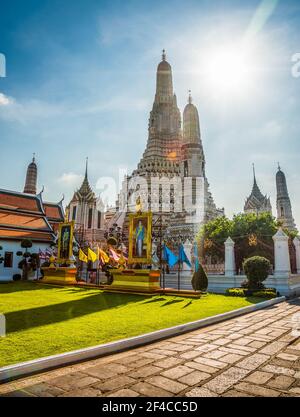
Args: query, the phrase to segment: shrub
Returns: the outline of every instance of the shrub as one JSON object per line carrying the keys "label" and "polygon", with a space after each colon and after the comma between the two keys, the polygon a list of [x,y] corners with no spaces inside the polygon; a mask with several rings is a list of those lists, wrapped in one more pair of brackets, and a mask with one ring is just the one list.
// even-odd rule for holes
{"label": "shrub", "polygon": [[191,283],[194,290],[195,291],[201,291],[205,292],[207,289],[208,285],[208,281],[207,276],[201,264],[199,264],[199,267],[197,272],[194,272]]}
{"label": "shrub", "polygon": [[251,296],[255,297],[268,298],[272,298],[276,297],[276,290],[273,288],[268,288],[261,290],[253,290],[241,288],[230,288],[226,290],[226,295],[240,297],[246,297]]}
{"label": "shrub", "polygon": [[21,280],[21,274],[14,274],[12,278],[14,280],[12,281],[17,281]]}
{"label": "shrub", "polygon": [[271,265],[269,260],[263,257],[259,256],[253,256],[253,257],[246,259],[243,264],[243,267],[248,280],[248,289],[263,289],[264,285],[262,283],[268,276],[270,269]]}
{"label": "shrub", "polygon": [[245,296],[245,290],[241,288],[230,288],[226,290],[226,295],[232,296],[243,297]]}
{"label": "shrub", "polygon": [[32,247],[32,241],[29,239],[23,239],[21,243],[21,247],[27,249]]}
{"label": "shrub", "polygon": [[252,294],[254,297],[271,298],[275,298],[277,294],[276,295],[276,290],[271,288],[270,288],[265,289],[256,291],[253,291]]}

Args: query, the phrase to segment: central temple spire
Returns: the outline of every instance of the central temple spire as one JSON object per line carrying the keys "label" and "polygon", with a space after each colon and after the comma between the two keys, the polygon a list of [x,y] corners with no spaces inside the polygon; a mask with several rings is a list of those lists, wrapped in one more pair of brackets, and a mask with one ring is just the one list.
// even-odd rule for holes
{"label": "central temple spire", "polygon": [[166,60],[166,54],[164,49],[162,55],[162,60],[159,64],[157,68],[157,74],[156,93],[155,102],[168,102],[172,101],[173,97],[172,70],[170,64]]}

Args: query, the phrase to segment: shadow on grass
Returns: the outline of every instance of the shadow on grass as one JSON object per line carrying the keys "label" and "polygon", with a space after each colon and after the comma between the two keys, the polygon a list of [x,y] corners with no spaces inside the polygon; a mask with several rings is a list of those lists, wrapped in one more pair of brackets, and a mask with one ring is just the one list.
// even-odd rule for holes
{"label": "shadow on grass", "polygon": [[190,305],[192,304],[192,300],[188,301],[182,308],[182,309],[186,308]]}
{"label": "shadow on grass", "polygon": [[178,303],[184,302],[184,301],[182,298],[181,300],[177,299],[174,299],[170,300],[160,306],[162,307],[173,304]]}
{"label": "shadow on grass", "polygon": [[151,299],[142,303],[143,304],[153,303],[156,302],[163,301],[167,300],[163,297],[159,297],[157,298]]}
{"label": "shadow on grass", "polygon": [[0,285],[0,294],[8,294],[16,292],[25,291],[45,290],[62,288],[64,288],[60,286],[50,285],[43,285],[35,282],[25,281],[19,281],[15,282],[11,281],[10,282],[6,282],[5,285]]}
{"label": "shadow on grass", "polygon": [[[7,333],[11,333],[21,331],[32,328],[60,322],[76,318],[108,309],[121,306],[128,304],[137,302],[146,297],[140,295],[107,294],[99,293],[99,294],[88,296],[78,300],[67,301],[62,303],[47,306],[43,306],[30,309],[16,311],[6,313]],[[99,320],[101,320],[101,316],[99,316]]]}

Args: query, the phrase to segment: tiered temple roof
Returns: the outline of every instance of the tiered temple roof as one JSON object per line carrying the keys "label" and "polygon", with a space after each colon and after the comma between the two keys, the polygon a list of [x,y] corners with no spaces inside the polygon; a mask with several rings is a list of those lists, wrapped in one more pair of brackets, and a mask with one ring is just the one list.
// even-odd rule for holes
{"label": "tiered temple roof", "polygon": [[41,242],[49,242],[53,241],[55,236],[54,231],[46,214],[41,195],[36,195],[5,190],[0,190],[0,238],[5,239],[21,240],[25,238]]}
{"label": "tiered temple roof", "polygon": [[254,165],[253,166],[253,177],[254,175],[252,191],[250,195],[246,200],[244,207],[244,212],[247,213],[247,212],[260,213],[267,212],[272,213],[272,209],[269,197],[263,195],[260,190],[257,184]]}

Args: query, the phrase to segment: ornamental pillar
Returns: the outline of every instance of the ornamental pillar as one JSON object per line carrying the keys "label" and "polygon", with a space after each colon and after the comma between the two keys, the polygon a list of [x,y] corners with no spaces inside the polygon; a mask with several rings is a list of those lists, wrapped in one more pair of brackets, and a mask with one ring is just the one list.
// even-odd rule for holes
{"label": "ornamental pillar", "polygon": [[236,272],[235,257],[234,250],[235,242],[229,237],[228,237],[224,244],[225,246],[225,276],[234,276]]}
{"label": "ornamental pillar", "polygon": [[274,255],[275,261],[274,276],[288,276],[290,273],[290,259],[289,248],[288,244],[289,238],[280,227],[277,232],[273,237],[274,245]]}
{"label": "ornamental pillar", "polygon": [[297,274],[300,274],[300,242],[299,237],[295,237],[293,241],[294,247],[295,245],[296,255],[296,262]]}

